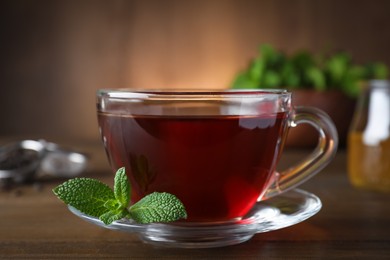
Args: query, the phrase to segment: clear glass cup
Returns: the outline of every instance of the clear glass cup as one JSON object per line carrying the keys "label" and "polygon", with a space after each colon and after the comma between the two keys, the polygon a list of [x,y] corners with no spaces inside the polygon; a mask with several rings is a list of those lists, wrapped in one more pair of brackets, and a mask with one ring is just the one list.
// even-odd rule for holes
{"label": "clear glass cup", "polygon": [[354,116],[348,137],[348,167],[349,179],[353,185],[360,188],[378,191],[390,192],[390,82],[386,80],[373,80],[368,82],[361,93],[357,103]]}
{"label": "clear glass cup", "polygon": [[[197,225],[212,227],[219,226],[223,223],[235,223],[245,218],[258,202],[277,196],[298,186],[316,174],[328,164],[336,153],[338,142],[337,131],[331,119],[323,112],[317,109],[308,107],[292,107],[291,102],[291,93],[286,90],[199,90],[155,90],[105,89],[97,92],[97,108],[99,129],[113,172],[124,166],[132,185],[131,197],[134,202],[153,191],[173,193],[182,201],[188,213],[188,219],[175,225],[191,226],[192,230],[180,239],[179,234],[164,228],[160,237],[146,238],[161,241],[172,241],[176,243],[189,243],[195,247],[203,241],[210,241],[199,234],[190,237]],[[318,145],[305,159],[280,173],[276,169],[289,129],[301,124],[311,124],[319,133]],[[220,245],[236,243],[252,236],[242,230],[238,234],[224,233],[221,227],[221,235],[212,243]],[[252,217],[240,223],[255,221]]]}

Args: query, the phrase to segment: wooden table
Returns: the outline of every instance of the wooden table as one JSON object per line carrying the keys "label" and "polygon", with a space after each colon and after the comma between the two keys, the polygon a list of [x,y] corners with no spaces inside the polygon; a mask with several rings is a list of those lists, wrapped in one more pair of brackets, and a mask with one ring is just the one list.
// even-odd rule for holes
{"label": "wooden table", "polygon": [[[157,247],[142,243],[135,235],[104,229],[83,221],[68,211],[67,207],[52,194],[51,189],[62,181],[54,180],[20,186],[0,191],[0,258],[72,258],[114,258],[147,259],[157,258],[170,259],[302,259],[312,258],[329,259],[335,258],[370,259],[390,259],[390,195],[358,190],[349,185],[346,170],[346,155],[344,151],[339,151],[334,161],[324,170],[301,188],[319,196],[323,203],[323,208],[318,214],[300,224],[280,230],[256,235],[249,241],[239,245],[221,248],[201,249],[178,249]],[[113,182],[104,152],[99,144],[88,148],[92,159],[90,168],[86,176],[100,179],[109,184]],[[283,166],[301,158],[306,151],[286,151],[281,164]]]}

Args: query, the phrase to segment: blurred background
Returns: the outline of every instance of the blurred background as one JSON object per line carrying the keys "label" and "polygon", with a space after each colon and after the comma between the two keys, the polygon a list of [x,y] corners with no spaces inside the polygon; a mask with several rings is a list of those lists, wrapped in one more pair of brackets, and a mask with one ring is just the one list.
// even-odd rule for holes
{"label": "blurred background", "polygon": [[1,88],[0,103],[0,137],[44,138],[51,140],[64,140],[94,142],[99,140],[95,108],[95,91],[100,88],[134,87],[141,88],[229,88],[236,74],[247,66],[250,59],[257,55],[259,44],[268,43],[281,50],[291,52],[301,49],[319,52],[328,48],[348,51],[357,62],[380,61],[390,65],[390,1],[384,0],[369,1],[363,0],[202,0],[192,1],[170,0],[85,0],[75,1],[43,0],[5,0],[0,2],[0,84]]}

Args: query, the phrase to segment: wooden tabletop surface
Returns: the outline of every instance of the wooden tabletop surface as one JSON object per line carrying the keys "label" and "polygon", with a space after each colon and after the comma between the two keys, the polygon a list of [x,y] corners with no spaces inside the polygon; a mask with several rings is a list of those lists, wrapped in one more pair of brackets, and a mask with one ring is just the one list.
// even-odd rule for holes
{"label": "wooden tabletop surface", "polygon": [[[390,194],[383,194],[355,189],[349,184],[346,169],[346,155],[344,151],[339,151],[334,161],[318,175],[300,187],[319,196],[323,204],[323,208],[318,214],[299,224],[276,231],[256,235],[249,241],[238,245],[220,248],[200,249],[183,249],[158,247],[142,243],[136,235],[108,230],[83,221],[68,211],[67,207],[52,194],[51,189],[64,180],[47,180],[0,190],[0,259],[28,258],[45,259],[62,258],[72,259],[83,258],[174,259],[318,259],[390,259]],[[111,185],[113,178],[101,147],[96,145],[86,147],[91,156],[91,166],[85,176],[97,178]],[[295,151],[287,150],[281,162],[282,168],[301,158],[307,151]]]}

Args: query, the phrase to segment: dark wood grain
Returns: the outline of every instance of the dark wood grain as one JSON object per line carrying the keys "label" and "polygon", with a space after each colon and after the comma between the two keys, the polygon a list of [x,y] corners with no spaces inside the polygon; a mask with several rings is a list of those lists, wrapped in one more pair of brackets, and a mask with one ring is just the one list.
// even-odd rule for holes
{"label": "dark wood grain", "polygon": [[[155,247],[142,242],[134,235],[104,229],[85,222],[70,213],[65,206],[51,193],[51,189],[61,181],[46,181],[41,183],[42,186],[26,185],[0,192],[0,258],[94,258],[165,259],[327,259],[341,258],[346,259],[388,259],[390,252],[390,195],[357,190],[349,184],[345,167],[346,154],[342,150],[330,165],[317,176],[301,187],[319,196],[323,203],[323,208],[317,215],[300,224],[277,231],[255,235],[250,241],[231,247],[207,249],[180,249]],[[94,155],[94,168],[86,175],[101,179],[110,185],[113,180],[99,145]],[[282,159],[281,168],[303,157],[306,151],[287,151]]]}

